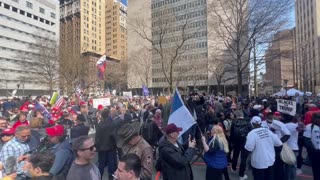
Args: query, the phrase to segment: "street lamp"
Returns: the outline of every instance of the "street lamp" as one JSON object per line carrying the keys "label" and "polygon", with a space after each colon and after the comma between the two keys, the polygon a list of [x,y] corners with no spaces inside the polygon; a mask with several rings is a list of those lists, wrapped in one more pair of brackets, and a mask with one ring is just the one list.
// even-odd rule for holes
{"label": "street lamp", "polygon": [[289,80],[285,79],[283,80],[284,82],[286,94],[287,96],[287,84]]}
{"label": "street lamp", "polygon": [[19,99],[18,93],[20,86],[20,84],[17,84],[17,95]]}

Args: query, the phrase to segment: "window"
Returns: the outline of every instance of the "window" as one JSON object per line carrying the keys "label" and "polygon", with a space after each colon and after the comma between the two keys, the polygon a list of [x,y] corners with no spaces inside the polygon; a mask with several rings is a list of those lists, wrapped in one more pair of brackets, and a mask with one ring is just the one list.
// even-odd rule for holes
{"label": "window", "polygon": [[20,14],[23,15],[25,15],[25,11],[21,10],[20,9]]}
{"label": "window", "polygon": [[20,1],[16,0],[11,0],[18,3]]}
{"label": "window", "polygon": [[10,9],[10,6],[8,4],[4,4],[4,8],[6,9]]}
{"label": "window", "polygon": [[56,18],[56,14],[51,12],[51,18],[55,19]]}
{"label": "window", "polygon": [[31,9],[33,8],[33,4],[32,3],[27,1],[26,4],[27,7]]}
{"label": "window", "polygon": [[27,13],[27,17],[31,17],[30,18],[33,16],[29,13]]}
{"label": "window", "polygon": [[14,12],[18,12],[18,9],[14,7],[12,7],[12,11]]}
{"label": "window", "polygon": [[45,14],[45,9],[44,9],[40,7],[39,10],[40,13]]}

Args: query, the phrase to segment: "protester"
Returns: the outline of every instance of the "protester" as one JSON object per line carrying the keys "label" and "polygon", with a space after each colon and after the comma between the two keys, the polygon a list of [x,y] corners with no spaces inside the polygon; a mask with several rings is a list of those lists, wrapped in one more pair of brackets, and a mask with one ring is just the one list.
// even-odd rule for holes
{"label": "protester", "polygon": [[8,118],[7,117],[1,116],[0,117],[0,130],[3,130],[8,128],[8,120],[7,122]]}
{"label": "protester", "polygon": [[49,152],[38,152],[31,155],[31,156],[28,160],[29,165],[28,167],[28,171],[31,176],[33,180],[60,180],[53,177],[51,176],[49,172],[54,162],[55,158],[54,154],[53,154]]}
{"label": "protester", "polygon": [[[298,142],[298,138],[300,130],[297,123],[296,118],[290,115],[284,115],[284,119],[287,123],[285,124],[290,133],[290,137],[286,142],[286,143],[294,153],[295,155],[295,157],[297,157],[299,152]],[[296,169],[297,164],[291,165],[285,164],[285,169],[286,179],[289,180],[294,180],[296,176],[297,167]]]}
{"label": "protester", "polygon": [[95,141],[96,149],[98,153],[98,165],[101,176],[103,176],[105,167],[108,166],[108,168],[109,180],[113,180],[112,173],[113,175],[116,170],[117,162],[117,151],[116,142],[115,131],[117,127],[116,123],[112,120],[108,120],[109,113],[110,112],[105,110],[101,112],[101,117],[97,117],[98,119],[96,126]]}
{"label": "protester", "polygon": [[29,125],[29,123],[26,118],[26,113],[24,112],[20,112],[17,116],[18,121],[11,127],[16,128],[21,125]]}
{"label": "protester", "polygon": [[135,154],[127,154],[120,158],[119,161],[117,171],[115,172],[115,176],[117,180],[139,180],[140,175],[141,171],[141,161],[139,157]]}
{"label": "protester", "polygon": [[247,140],[245,145],[245,149],[252,153],[251,156],[251,160],[252,172],[254,180],[274,180],[274,174],[273,165],[275,161],[275,150],[281,151],[282,143],[279,138],[268,129],[260,126],[262,122],[260,117],[255,116],[251,119],[251,123],[254,128],[247,136]]}
{"label": "protester", "polygon": [[72,164],[72,165],[68,173],[66,180],[101,180],[101,176],[99,170],[95,164],[92,161],[96,154],[95,143],[93,139],[87,136],[80,136],[74,140],[73,145],[72,143],[72,148],[76,156],[76,158]]}
{"label": "protester", "polygon": [[238,162],[238,158],[241,152],[241,158],[239,174],[240,180],[242,180],[247,179],[247,175],[245,173],[248,154],[244,147],[246,142],[246,138],[249,132],[251,131],[252,127],[251,125],[244,117],[243,111],[239,110],[235,112],[236,120],[234,120],[231,126],[230,133],[230,141],[232,145],[233,149],[232,161],[232,165],[231,172],[235,173],[236,171],[236,167]]}
{"label": "protester", "polygon": [[[267,128],[278,136],[279,139],[280,137],[281,142],[284,143],[290,138],[290,133],[288,129],[285,125],[284,123],[279,120],[274,119],[273,113],[271,112],[269,113],[268,113],[266,117],[266,121],[263,121],[262,124],[263,127]],[[281,158],[280,153],[280,151],[276,151],[275,157],[274,170],[274,178],[286,179],[285,178],[284,163]],[[282,119],[278,117],[280,116],[281,118],[281,114],[278,113],[280,112],[275,112],[277,119]]]}
{"label": "protester", "polygon": [[220,126],[216,125],[214,125],[211,131],[211,136],[206,143],[206,139],[203,135],[202,137],[202,141],[204,148],[205,153],[204,158],[205,161],[207,166],[206,173],[206,180],[211,180],[213,179],[218,180],[222,180],[222,176],[224,171],[227,172],[227,164],[228,166],[227,157],[227,153],[229,152],[228,143],[223,131],[223,130]]}
{"label": "protester", "polygon": [[71,139],[72,139],[82,136],[88,135],[90,129],[89,127],[85,125],[86,120],[84,115],[83,114],[79,114],[78,116],[77,114],[77,118],[75,122],[75,126],[72,128],[71,129]]}
{"label": "protester", "polygon": [[138,121],[134,121],[132,122],[128,122],[123,124],[117,131],[117,135],[119,138],[117,144],[118,147],[122,149],[123,155],[130,154],[128,153],[133,153],[137,155],[141,160],[141,164],[142,168],[141,172],[140,177],[141,180],[151,180],[152,178],[153,166],[153,151],[150,145],[144,140],[142,136],[139,135],[140,129],[140,122]]}
{"label": "protester", "polygon": [[313,176],[315,180],[319,180],[320,178],[320,113],[314,113],[311,120],[312,123],[307,125],[306,128],[306,129],[303,135],[305,138],[305,147],[307,148],[309,159],[310,159],[312,168]]}
{"label": "protester", "polygon": [[62,125],[57,125],[53,127],[49,127],[45,129],[48,136],[49,142],[54,145],[53,146],[50,150],[55,154],[55,160],[53,165],[51,169],[50,170],[50,174],[51,174],[60,178],[65,178],[71,165],[74,158],[74,157],[71,146],[68,139],[66,139],[64,128]]}
{"label": "protester", "polygon": [[2,130],[0,137],[1,137],[0,142],[0,150],[2,149],[3,145],[9,141],[14,137],[15,133],[15,129],[11,128],[6,129]]}
{"label": "protester", "polygon": [[[15,137],[6,143],[2,148],[0,152],[0,159],[4,166],[5,171],[12,168],[8,168],[7,162],[8,158],[13,157],[17,159],[17,171],[16,169],[17,174],[17,178],[18,180],[26,178],[25,177],[25,171],[23,171],[23,167],[25,163],[25,161],[24,161],[27,157],[26,153],[28,153],[30,149],[28,144],[27,143],[31,135],[31,131],[29,126],[21,125],[16,128],[15,133]],[[6,174],[11,174],[7,172],[6,172]]]}
{"label": "protester", "polygon": [[189,180],[194,180],[193,175],[191,167],[190,162],[195,154],[195,149],[196,144],[195,140],[189,139],[188,144],[182,146],[178,141],[179,133],[183,129],[178,127],[174,124],[168,124],[164,130],[166,135],[163,141],[159,145],[159,151],[160,155],[159,160],[159,164],[158,166],[161,171],[164,180],[175,180],[179,177],[180,179]]}

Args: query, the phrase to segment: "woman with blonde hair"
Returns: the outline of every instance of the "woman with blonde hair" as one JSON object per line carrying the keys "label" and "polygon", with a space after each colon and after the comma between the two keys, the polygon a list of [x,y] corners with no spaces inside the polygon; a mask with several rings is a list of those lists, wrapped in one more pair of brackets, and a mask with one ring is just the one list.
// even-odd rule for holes
{"label": "woman with blonde hair", "polygon": [[205,153],[204,156],[204,160],[207,166],[206,173],[206,180],[222,180],[222,176],[224,172],[227,172],[227,164],[228,166],[227,157],[227,153],[229,152],[228,143],[223,130],[219,125],[214,125],[211,130],[211,137],[206,142],[206,138],[202,135],[202,141],[204,148]]}

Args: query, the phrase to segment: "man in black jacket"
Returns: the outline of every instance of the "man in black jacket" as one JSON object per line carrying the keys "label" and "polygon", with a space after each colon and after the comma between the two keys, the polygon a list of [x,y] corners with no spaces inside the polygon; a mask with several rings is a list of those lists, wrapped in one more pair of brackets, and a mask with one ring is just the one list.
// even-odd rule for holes
{"label": "man in black jacket", "polygon": [[117,125],[112,119],[108,119],[109,113],[106,109],[101,113],[101,117],[97,117],[98,119],[96,126],[95,143],[98,154],[99,164],[98,166],[101,176],[103,176],[104,170],[107,165],[108,167],[109,180],[113,179],[112,174],[116,171],[117,167],[117,152],[115,136],[115,130]]}
{"label": "man in black jacket", "polygon": [[77,117],[77,118],[75,122],[75,126],[72,128],[71,129],[71,139],[78,138],[76,137],[84,136],[88,135],[89,131],[90,128],[84,124],[86,121],[85,116],[83,114],[79,114]]}
{"label": "man in black jacket", "polygon": [[172,124],[168,124],[164,131],[166,132],[166,136],[164,140],[159,144],[159,149],[160,157],[158,161],[157,166],[158,168],[160,165],[160,170],[163,176],[163,180],[174,180],[178,179],[189,180],[193,180],[193,176],[191,167],[190,162],[195,154],[195,150],[194,148],[196,144],[195,140],[191,140],[189,137],[189,141],[186,147],[184,147],[177,141],[179,136],[179,132],[181,132],[183,128],[178,128],[176,125],[171,123]]}
{"label": "man in black jacket", "polygon": [[239,174],[240,180],[242,180],[247,179],[247,175],[245,175],[246,163],[248,155],[248,151],[246,151],[244,147],[246,142],[246,138],[248,134],[252,129],[252,125],[245,118],[244,120],[244,115],[242,110],[236,110],[235,113],[237,119],[232,123],[230,131],[230,141],[233,147],[232,166],[231,170],[234,174],[236,172],[236,168],[238,160],[238,158],[241,152],[241,160]]}

